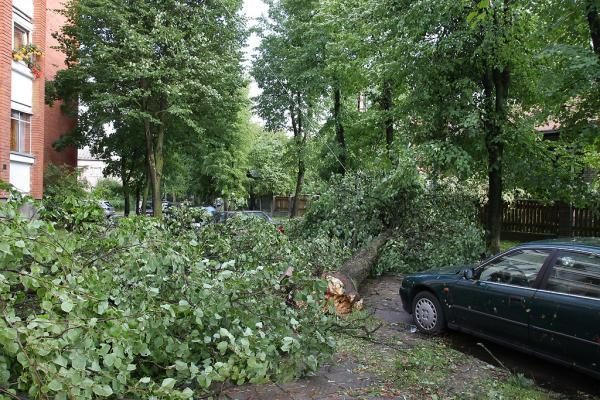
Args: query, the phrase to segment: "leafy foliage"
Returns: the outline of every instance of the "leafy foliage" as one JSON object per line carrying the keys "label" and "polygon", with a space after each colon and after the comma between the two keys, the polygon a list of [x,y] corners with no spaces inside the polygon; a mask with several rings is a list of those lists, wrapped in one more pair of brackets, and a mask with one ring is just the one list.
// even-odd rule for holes
{"label": "leafy foliage", "polygon": [[[19,202],[0,204],[0,306],[0,386],[12,393],[27,393],[32,398],[67,398],[88,399],[102,397],[176,399],[190,398],[212,389],[215,382],[231,381],[235,383],[288,379],[316,369],[320,362],[331,353],[333,342],[329,335],[330,319],[323,311],[322,295],[325,283],[313,277],[301,251],[269,224],[258,221],[234,220],[230,223],[209,226],[199,232],[188,230],[175,231],[153,218],[123,218],[117,227],[85,223],[85,234],[64,231],[48,221],[24,219],[18,212]],[[291,277],[282,280],[282,274],[290,265],[296,269]]]}
{"label": "leafy foliage", "polygon": [[392,238],[384,247],[374,271],[375,275],[389,272],[409,273],[442,266],[470,264],[481,258],[485,251],[485,246],[483,240],[483,230],[479,223],[479,209],[477,199],[459,187],[442,184],[438,186],[430,188],[412,204],[414,208],[410,216],[394,233]]}
{"label": "leafy foliage", "polygon": [[116,209],[121,210],[123,209],[123,186],[117,181],[113,179],[108,178],[106,179],[99,180],[97,184],[92,191],[94,197],[100,200],[106,200],[110,202]]}
{"label": "leafy foliage", "polygon": [[249,171],[251,176],[249,184],[250,188],[249,192],[257,196],[279,194],[287,194],[292,192],[293,184],[293,172],[286,154],[291,141],[282,133],[274,133],[260,132],[255,138],[249,156]]}
{"label": "leafy foliage", "polygon": [[[152,189],[153,203],[161,202],[162,179],[166,153],[174,149],[173,143],[179,143],[175,150],[197,145],[202,139],[221,144],[229,131],[236,129],[234,116],[238,112],[244,83],[241,72],[241,47],[244,41],[243,20],[237,12],[241,5],[240,0],[226,0],[208,5],[201,2],[162,1],[146,0],[133,3],[122,0],[68,0],[61,12],[66,22],[55,35],[69,67],[57,73],[56,82],[57,93],[65,100],[79,100],[81,105],[77,131],[80,141],[89,143],[103,159],[110,160],[116,155],[120,161],[113,163],[126,186],[146,168],[148,182]],[[114,130],[112,139],[107,130],[111,124]],[[235,152],[224,145],[230,154]],[[153,210],[160,215],[160,207]]]}
{"label": "leafy foliage", "polygon": [[313,205],[299,225],[300,230],[290,232],[301,236],[320,235],[338,240],[347,248],[358,249],[384,230],[391,230],[391,238],[381,252],[378,263],[372,273],[379,274],[390,272],[411,272],[444,265],[472,262],[478,259],[484,251],[483,231],[479,224],[477,198],[470,195],[458,186],[445,183],[425,183],[412,162],[402,158],[398,168],[389,174],[382,173],[346,175],[334,181],[330,188]]}
{"label": "leafy foliage", "polygon": [[101,222],[104,218],[104,214],[98,203],[94,200],[90,194],[86,192],[84,186],[78,180],[77,172],[65,167],[57,167],[49,164],[45,174],[45,189],[43,206],[40,210],[40,217],[48,221],[53,221],[59,227],[69,230],[79,229],[83,223],[90,222]]}

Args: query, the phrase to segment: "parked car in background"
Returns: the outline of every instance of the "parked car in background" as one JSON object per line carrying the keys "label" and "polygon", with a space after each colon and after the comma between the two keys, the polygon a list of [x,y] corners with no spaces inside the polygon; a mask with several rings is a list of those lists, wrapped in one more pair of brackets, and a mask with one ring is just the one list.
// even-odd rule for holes
{"label": "parked car in background", "polygon": [[115,214],[115,210],[111,203],[105,200],[101,200],[100,199],[99,204],[102,209],[104,213],[105,218],[112,218]]}
{"label": "parked car in background", "polygon": [[200,212],[193,212],[193,216],[194,221],[191,223],[191,227],[195,229],[199,229],[203,227],[212,221],[213,221],[216,210],[213,206],[201,206],[199,207],[191,207],[188,209],[198,211]]}
{"label": "parked car in background", "polygon": [[424,333],[437,334],[447,328],[461,331],[499,343],[545,359],[573,367],[600,378],[600,239],[581,239],[577,240],[552,240],[523,244],[489,259],[474,267],[453,267],[409,275],[404,278],[400,290],[403,308],[412,315],[418,329]]}

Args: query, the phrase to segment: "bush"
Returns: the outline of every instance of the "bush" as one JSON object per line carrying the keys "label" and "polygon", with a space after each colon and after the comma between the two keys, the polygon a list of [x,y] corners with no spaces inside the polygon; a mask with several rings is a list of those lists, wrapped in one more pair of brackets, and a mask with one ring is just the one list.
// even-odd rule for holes
{"label": "bush", "polygon": [[450,265],[461,265],[470,264],[478,260],[485,251],[484,232],[478,221],[478,210],[476,198],[456,187],[442,185],[427,190],[425,194],[419,197],[413,204],[413,213],[399,226],[395,228],[391,238],[382,249],[378,262],[373,272],[378,275],[389,272],[406,273],[421,271],[427,269]]}
{"label": "bush", "polygon": [[475,197],[470,195],[458,186],[439,184],[434,187],[426,184],[411,160],[403,158],[395,171],[349,174],[334,179],[329,189],[313,204],[292,234],[303,238],[314,237],[334,238],[349,249],[356,250],[366,244],[375,236],[386,230],[391,231],[391,238],[380,253],[379,261],[371,273],[380,274],[391,272],[406,273],[451,264],[469,263],[477,260],[484,251],[483,230],[479,224]]}
{"label": "bush", "polygon": [[343,245],[355,250],[369,242],[374,236],[406,219],[412,212],[412,205],[416,198],[423,192],[423,185],[415,167],[411,163],[407,162],[392,173],[386,174],[382,172],[368,173],[359,172],[333,178],[328,190],[323,193],[317,201],[313,203],[294,233],[301,237],[315,237],[321,235],[339,240]]}
{"label": "bush", "polygon": [[199,224],[199,226],[207,226],[212,220],[212,215],[207,211],[199,207],[189,207],[185,205],[172,207],[164,211],[163,215],[164,223],[169,230],[174,234],[178,235],[190,230],[190,229],[194,228],[194,224]]}
{"label": "bush", "polygon": [[[330,319],[323,312],[324,281],[313,277],[300,249],[268,223],[235,219],[225,224],[211,225],[199,232],[184,229],[176,233],[153,218],[125,218],[115,227],[84,223],[85,234],[63,230],[46,221],[24,219],[17,211],[19,204],[10,202],[0,205],[0,303],[3,311],[0,317],[0,386],[20,396],[26,393],[30,398],[89,399],[96,397],[178,399],[191,398],[214,388],[214,382],[230,381],[237,383],[290,379],[316,369],[322,360],[331,355],[333,342],[329,335]],[[290,278],[281,277],[289,265],[296,269]]]}
{"label": "bush", "polygon": [[44,177],[45,186],[44,189],[44,198],[40,212],[40,216],[43,220],[54,222],[59,227],[69,230],[77,229],[86,223],[98,223],[104,221],[104,213],[100,206],[85,189],[84,187],[78,180],[77,172],[67,167],[57,167],[49,164]]}
{"label": "bush", "polygon": [[92,191],[93,196],[97,199],[102,200],[107,200],[114,206],[116,210],[124,210],[124,205],[123,188],[120,183],[113,179],[103,179],[99,180],[97,184]]}

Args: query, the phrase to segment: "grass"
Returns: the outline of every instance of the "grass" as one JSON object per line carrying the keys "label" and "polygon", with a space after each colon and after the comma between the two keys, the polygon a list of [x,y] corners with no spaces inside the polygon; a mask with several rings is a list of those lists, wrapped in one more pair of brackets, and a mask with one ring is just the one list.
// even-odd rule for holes
{"label": "grass", "polygon": [[522,243],[523,242],[517,241],[502,240],[500,243],[500,251],[503,252],[518,245]]}
{"label": "grass", "polygon": [[482,362],[449,347],[442,338],[421,338],[417,336],[411,336],[403,340],[402,336],[380,337],[373,341],[341,335],[338,339],[338,354],[350,354],[365,370],[379,377],[378,383],[348,394],[355,398],[362,398],[371,396],[382,397],[403,397],[407,399],[479,399],[502,400],[506,399],[539,400],[556,398],[554,394],[537,388],[533,381],[520,374],[511,374],[500,369],[491,367]]}

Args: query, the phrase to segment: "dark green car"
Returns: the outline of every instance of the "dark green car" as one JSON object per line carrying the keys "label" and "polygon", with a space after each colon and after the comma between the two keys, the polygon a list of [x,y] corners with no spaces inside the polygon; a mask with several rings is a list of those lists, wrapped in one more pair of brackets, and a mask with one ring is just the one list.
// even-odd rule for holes
{"label": "dark green car", "polygon": [[579,240],[554,240],[524,244],[489,259],[474,268],[466,267],[456,267],[410,275],[404,278],[400,291],[404,309],[413,315],[414,323],[421,332],[436,334],[448,328],[465,332],[553,361],[571,366],[600,378],[600,239],[584,239]]}

